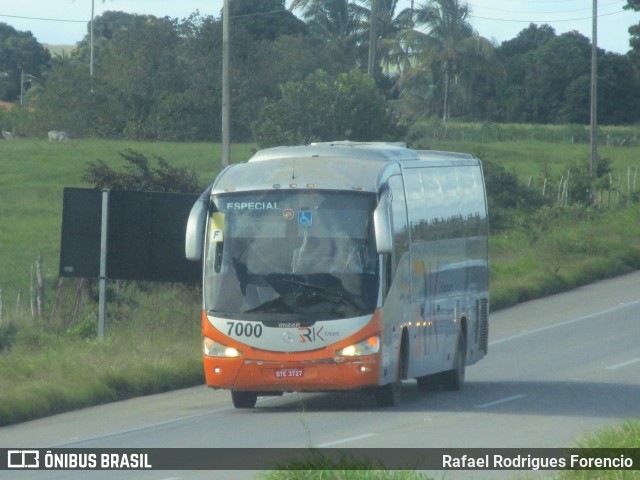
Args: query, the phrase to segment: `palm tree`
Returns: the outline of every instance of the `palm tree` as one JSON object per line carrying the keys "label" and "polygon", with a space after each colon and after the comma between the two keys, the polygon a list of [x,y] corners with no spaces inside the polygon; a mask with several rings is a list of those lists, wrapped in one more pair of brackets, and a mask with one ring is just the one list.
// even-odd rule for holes
{"label": "palm tree", "polygon": [[443,102],[443,122],[447,121],[450,115],[451,94],[452,86],[464,77],[466,60],[471,63],[477,63],[478,58],[487,59],[492,58],[494,47],[487,39],[480,37],[467,20],[471,12],[470,8],[467,2],[463,0],[431,0],[426,4],[420,5],[414,12],[415,25],[426,27],[426,32],[415,30],[403,33],[404,40],[410,46],[413,69],[423,69],[428,68],[432,70],[436,66],[440,67],[442,74]]}
{"label": "palm tree", "polygon": [[358,59],[363,57],[362,53],[367,44],[364,40],[368,31],[366,20],[368,16],[368,10],[348,0],[292,0],[289,10],[302,9],[302,16],[308,25],[310,33],[320,40],[327,43],[329,48],[333,50],[336,56],[345,60],[347,65],[351,67],[357,64]]}
{"label": "palm tree", "polygon": [[[332,46],[337,55],[350,59],[352,65],[359,62],[363,67],[369,50],[372,14],[371,10],[372,0],[296,0],[292,0],[289,9],[300,9],[313,35]],[[373,57],[377,59],[368,71],[372,72],[381,64],[389,74],[390,70],[396,73],[406,66],[406,54],[399,45],[398,34],[402,31],[412,27],[412,9],[408,8],[395,15],[401,0],[377,0],[375,30],[375,52]]]}
{"label": "palm tree", "polygon": [[413,28],[413,16],[411,8],[407,8],[396,14],[399,2],[399,0],[378,0],[377,31],[378,44],[376,49],[379,62],[386,71],[387,75],[395,73],[400,74],[408,65],[408,57],[406,51],[403,47],[401,32],[408,30]]}

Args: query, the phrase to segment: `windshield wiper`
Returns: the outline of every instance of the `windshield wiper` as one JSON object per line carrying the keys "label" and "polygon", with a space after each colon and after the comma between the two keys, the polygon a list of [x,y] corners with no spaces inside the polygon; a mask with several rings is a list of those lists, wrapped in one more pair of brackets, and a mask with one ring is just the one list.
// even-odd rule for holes
{"label": "windshield wiper", "polygon": [[336,296],[344,300],[349,304],[357,309],[361,308],[360,306],[354,297],[350,292],[343,288],[342,290],[334,289],[310,283],[304,282],[283,278],[282,281],[296,285],[298,285],[316,290],[332,295]]}
{"label": "windshield wiper", "polygon": [[281,296],[274,299],[268,301],[248,310],[244,311],[243,313],[263,312],[268,313],[293,313],[294,311]]}

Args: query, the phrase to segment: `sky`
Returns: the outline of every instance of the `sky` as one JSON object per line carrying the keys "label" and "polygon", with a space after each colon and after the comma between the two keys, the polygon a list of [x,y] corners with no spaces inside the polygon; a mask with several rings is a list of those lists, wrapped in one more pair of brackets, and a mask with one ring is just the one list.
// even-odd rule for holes
{"label": "sky", "polygon": [[[469,20],[480,35],[498,43],[514,38],[531,23],[552,25],[557,34],[575,30],[592,39],[592,16],[593,0],[467,0],[473,13]],[[81,40],[87,31],[87,24],[91,16],[91,0],[0,0],[0,22],[8,24],[21,31],[30,31],[40,43],[58,45],[74,45]],[[95,16],[109,10],[183,19],[197,10],[203,15],[220,16],[223,0],[95,0]],[[601,49],[618,53],[626,53],[629,49],[629,26],[640,23],[640,12],[622,10],[627,0],[597,0],[598,16],[597,44]],[[401,0],[400,8],[408,7],[411,0]],[[415,0],[416,5],[423,3],[427,0]]]}

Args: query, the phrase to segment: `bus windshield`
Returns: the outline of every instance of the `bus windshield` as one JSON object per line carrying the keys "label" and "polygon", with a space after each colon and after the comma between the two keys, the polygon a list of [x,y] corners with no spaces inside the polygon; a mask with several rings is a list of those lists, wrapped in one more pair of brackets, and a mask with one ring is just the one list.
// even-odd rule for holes
{"label": "bus windshield", "polygon": [[282,190],[216,194],[213,198],[205,249],[204,295],[205,307],[211,314],[249,320],[273,321],[313,321],[345,318],[372,313],[377,303],[378,256],[376,252],[372,221],[375,199],[375,194],[359,192],[300,190]]}

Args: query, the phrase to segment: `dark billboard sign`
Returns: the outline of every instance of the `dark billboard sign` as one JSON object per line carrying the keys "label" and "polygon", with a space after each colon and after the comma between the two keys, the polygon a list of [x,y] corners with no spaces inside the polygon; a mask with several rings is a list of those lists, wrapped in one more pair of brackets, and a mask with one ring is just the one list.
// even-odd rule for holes
{"label": "dark billboard sign", "polygon": [[[188,283],[201,283],[201,263],[186,260],[184,250],[185,231],[189,213],[199,195],[168,193],[129,191],[109,191],[108,204],[106,277],[110,279],[141,280]],[[102,191],[95,189],[64,188],[60,267],[60,276],[98,278],[100,273],[100,246],[102,215]]]}

